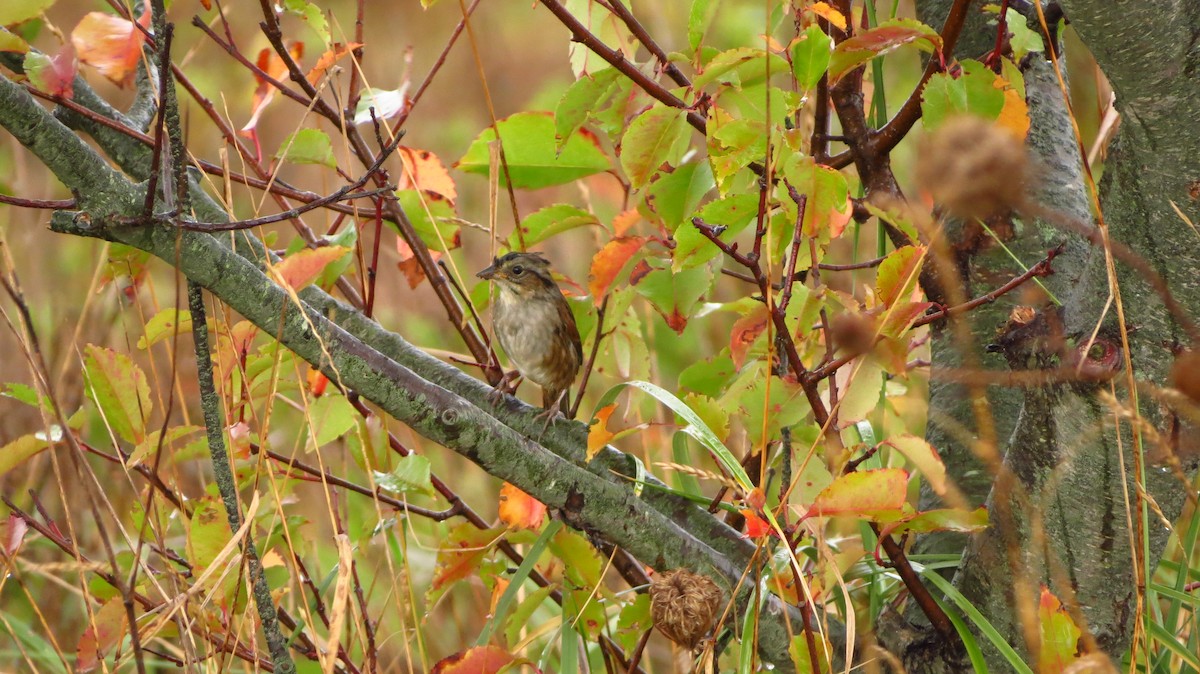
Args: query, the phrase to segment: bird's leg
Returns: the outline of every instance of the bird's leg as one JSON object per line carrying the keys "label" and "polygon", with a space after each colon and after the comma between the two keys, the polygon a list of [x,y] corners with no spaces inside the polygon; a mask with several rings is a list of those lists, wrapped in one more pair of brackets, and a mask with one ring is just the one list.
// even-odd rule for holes
{"label": "bird's leg", "polygon": [[546,407],[545,411],[539,414],[537,418],[544,418],[545,420],[542,430],[538,437],[539,442],[553,420],[558,416],[565,418],[566,412],[563,408],[568,391],[565,389],[558,392],[556,396],[550,391],[543,389],[543,402]]}
{"label": "bird's leg", "polygon": [[515,393],[520,384],[522,378],[518,370],[513,370],[504,373],[500,381],[494,386],[492,391],[489,395],[489,401],[494,405],[499,404],[506,393],[511,395]]}

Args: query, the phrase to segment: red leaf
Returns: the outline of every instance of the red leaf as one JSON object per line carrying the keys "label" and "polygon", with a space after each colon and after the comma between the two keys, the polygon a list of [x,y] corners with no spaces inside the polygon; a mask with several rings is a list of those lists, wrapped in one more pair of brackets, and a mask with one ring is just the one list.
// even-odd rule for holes
{"label": "red leaf", "polygon": [[621,271],[629,261],[645,244],[647,240],[645,237],[617,237],[610,241],[593,257],[588,287],[596,306],[600,306],[611,285]]}
{"label": "red leaf", "polygon": [[314,397],[318,397],[322,396],[326,389],[329,382],[328,378],[320,371],[310,366],[307,377],[307,381],[310,392]]}
{"label": "red leaf", "polygon": [[769,523],[757,515],[755,511],[748,509],[742,509],[741,514],[745,517],[746,523],[746,536],[752,539],[760,538],[771,535],[775,533]]}
{"label": "red leaf", "polygon": [[[145,40],[144,33],[132,22],[120,17],[100,12],[91,12],[86,15],[72,31],[71,41],[81,61],[97,69],[103,76],[123,88],[131,82],[142,54],[142,50]],[[146,27],[150,24],[151,15],[149,9],[137,20],[141,26]]]}
{"label": "red leaf", "polygon": [[464,652],[457,653],[438,662],[432,670],[432,674],[495,674],[511,663],[528,661],[520,659],[499,647],[490,645],[472,648]]}
{"label": "red leaf", "polygon": [[876,514],[900,510],[906,501],[908,472],[897,467],[843,474],[818,494],[805,517],[844,515],[870,517]]}
{"label": "red leaf", "polygon": [[48,57],[42,54],[34,53],[28,54],[25,59],[25,71],[32,85],[43,92],[69,99],[73,97],[73,83],[76,67],[76,58],[74,45],[67,44],[62,46],[56,54]]}
{"label": "red leaf", "polygon": [[325,267],[349,252],[349,248],[341,246],[325,246],[319,248],[302,250],[288,256],[276,268],[278,273],[283,282],[294,290],[299,290],[317,278]]}
{"label": "red leaf", "polygon": [[[250,137],[254,135],[257,124],[262,113],[273,98],[276,92],[274,86],[256,73],[257,86],[254,94],[251,118],[244,127],[240,130],[243,135]],[[288,72],[286,63],[269,48],[264,48],[259,53],[256,64],[259,70],[265,73],[273,79],[279,81],[286,76]],[[301,41],[291,44],[288,50],[293,60],[298,62],[304,54],[304,45]]]}
{"label": "red leaf", "polygon": [[745,360],[748,351],[763,331],[767,328],[769,316],[765,307],[759,307],[750,313],[738,319],[733,326],[730,341],[730,354],[736,368],[740,370]]}
{"label": "red leaf", "polygon": [[16,552],[28,528],[26,521],[15,514],[10,514],[4,526],[0,528],[0,545],[7,556],[12,557]]}
{"label": "red leaf", "polygon": [[506,482],[500,490],[498,512],[500,520],[511,528],[520,529],[536,529],[540,527],[545,518],[547,508],[544,504],[513,485]]}

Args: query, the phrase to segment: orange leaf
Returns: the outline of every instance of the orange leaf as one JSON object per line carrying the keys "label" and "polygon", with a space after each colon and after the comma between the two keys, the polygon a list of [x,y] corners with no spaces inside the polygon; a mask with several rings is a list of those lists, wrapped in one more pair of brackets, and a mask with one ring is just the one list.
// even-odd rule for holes
{"label": "orange leaf", "polygon": [[[411,289],[415,289],[426,277],[424,271],[411,248],[403,239],[398,237],[396,241],[396,246],[400,259],[397,266],[404,275]],[[435,264],[442,255],[441,251],[430,250],[429,253]]]}
{"label": "orange leaf", "polygon": [[438,662],[432,670],[432,674],[495,674],[508,665],[517,662],[525,662],[500,647],[490,645],[472,648],[464,652],[457,653]]}
{"label": "orange leaf", "polygon": [[877,513],[900,510],[906,501],[908,474],[904,469],[894,468],[877,469],[841,475],[818,494],[805,517],[844,515],[869,517]]}
{"label": "orange leaf", "polygon": [[453,529],[447,538],[440,543],[435,570],[431,583],[431,590],[439,590],[451,583],[466,577],[473,573],[503,530],[498,528],[479,530],[467,522]]}
{"label": "orange leaf", "polygon": [[[251,119],[247,123],[240,131],[244,136],[253,136],[258,122],[261,115],[276,93],[274,86],[256,73],[257,86],[253,98]],[[280,81],[288,74],[287,65],[274,51],[268,48],[263,48],[259,53],[256,64],[258,69],[276,81]],[[301,41],[291,44],[288,51],[294,61],[298,62],[304,54],[304,45]]]}
{"label": "orange leaf", "polygon": [[1027,103],[1020,94],[1008,81],[1001,77],[997,77],[993,83],[994,87],[1003,91],[1004,95],[1004,104],[997,119],[996,124],[1011,133],[1020,140],[1024,141],[1030,127],[1030,122]]}
{"label": "orange leaf", "polygon": [[740,370],[745,360],[747,353],[762,332],[767,328],[769,317],[765,307],[758,307],[753,311],[738,319],[733,326],[730,339],[730,354],[736,368]]}
{"label": "orange leaf", "polygon": [[[95,68],[105,77],[122,88],[133,80],[145,40],[144,33],[132,22],[120,17],[100,12],[89,12],[72,31],[71,41],[81,61]],[[151,15],[148,9],[137,21],[144,27],[149,26]]]}
{"label": "orange leaf", "polygon": [[847,25],[846,17],[840,12],[825,2],[817,2],[807,9],[813,13],[813,14],[825,19],[835,26],[844,31]]}
{"label": "orange leaf", "polygon": [[645,237],[618,237],[613,239],[607,244],[593,257],[588,287],[596,306],[599,307],[613,282],[628,262],[645,244],[647,240]]}
{"label": "orange leaf", "polygon": [[607,428],[611,416],[616,409],[616,402],[602,408],[596,412],[595,417],[589,427],[586,455],[586,460],[590,461],[600,449],[607,445],[616,435]]}
{"label": "orange leaf", "polygon": [[356,49],[364,45],[361,43],[351,43],[347,44],[339,43],[334,43],[331,48],[323,53],[319,58],[316,64],[309,72],[306,77],[309,83],[315,86],[329,68],[338,61]]}
{"label": "orange leaf", "polygon": [[506,482],[501,489],[499,497],[499,507],[498,512],[500,520],[513,529],[538,529],[545,520],[546,506],[542,503],[513,485]]}
{"label": "orange leaf", "polygon": [[310,366],[307,375],[307,383],[311,394],[315,397],[320,397],[325,391],[329,382],[328,378],[320,371]]}
{"label": "orange leaf", "polygon": [[275,268],[283,282],[294,290],[299,290],[314,280],[326,266],[337,260],[350,251],[348,247],[338,246],[326,246],[318,248],[302,250],[290,255]]}
{"label": "orange leaf", "polygon": [[452,206],[457,198],[456,185],[439,157],[430,151],[407,147],[399,147],[396,152],[402,159],[404,166],[398,189],[417,189],[443,196]]}
{"label": "orange leaf", "polygon": [[614,217],[612,225],[614,235],[619,237],[624,235],[636,224],[641,220],[641,215],[636,208],[632,208],[625,211]]}
{"label": "orange leaf", "polygon": [[103,604],[94,615],[94,624],[90,624],[78,640],[75,672],[89,672],[95,669],[113,647],[122,640],[127,630],[127,614],[120,598],[114,598]]}
{"label": "orange leaf", "polygon": [[1038,658],[1038,671],[1044,673],[1057,673],[1065,671],[1070,664],[1078,659],[1078,642],[1081,632],[1070,616],[1064,609],[1059,600],[1043,585],[1041,589],[1038,612],[1041,647]]}
{"label": "orange leaf", "polygon": [[748,509],[744,509],[739,512],[745,517],[746,523],[746,536],[753,539],[761,538],[773,534],[774,532],[770,524],[758,515],[755,511]]}

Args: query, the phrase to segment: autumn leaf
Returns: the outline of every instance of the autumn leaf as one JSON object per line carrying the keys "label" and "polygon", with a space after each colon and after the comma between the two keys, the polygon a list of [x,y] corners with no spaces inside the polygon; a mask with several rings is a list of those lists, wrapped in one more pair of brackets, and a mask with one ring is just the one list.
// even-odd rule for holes
{"label": "autumn leaf", "polygon": [[946,469],[942,460],[935,449],[923,438],[911,435],[903,435],[887,439],[885,443],[901,453],[922,475],[936,494],[945,495],[947,487]]}
{"label": "autumn leaf", "polygon": [[616,402],[603,407],[597,411],[589,427],[586,455],[586,460],[590,461],[600,449],[610,443],[615,434],[607,429],[611,415],[616,411]]}
{"label": "autumn leaf", "polygon": [[105,657],[107,653],[121,641],[127,632],[127,614],[121,598],[113,598],[104,603],[95,613],[92,621],[81,636],[77,644],[76,665],[74,671],[83,673],[93,671]]}
{"label": "autumn leaf", "polygon": [[457,197],[456,185],[439,157],[431,151],[408,147],[399,147],[395,153],[401,158],[404,167],[398,185],[398,189],[417,189],[440,195],[453,205]]}
{"label": "autumn leaf", "polygon": [[769,322],[769,314],[765,307],[756,307],[756,308],[748,314],[738,319],[733,326],[730,339],[730,354],[736,368],[740,370],[744,364],[748,351],[758,338],[766,329]]}
{"label": "autumn leaf", "polygon": [[1062,672],[1077,659],[1078,643],[1081,631],[1064,608],[1059,600],[1046,586],[1042,586],[1038,608],[1039,628],[1041,639],[1041,649],[1038,655],[1038,671],[1044,673],[1057,673]]}
{"label": "autumn leaf", "polygon": [[476,571],[493,544],[503,534],[504,529],[500,527],[482,530],[469,523],[464,523],[451,530],[448,536],[440,542],[434,572],[426,599],[427,605],[432,607],[441,596],[455,582],[471,575]]}
{"label": "autumn leaf", "polygon": [[[240,130],[241,134],[248,137],[255,137],[256,127],[261,115],[276,94],[276,90],[270,81],[256,74],[256,80],[257,84],[251,108],[252,112],[250,120]],[[257,69],[277,81],[282,80],[288,72],[286,63],[272,49],[264,48],[259,53],[256,64]],[[304,43],[296,42],[289,46],[288,50],[293,60],[298,62],[304,54]]]}
{"label": "autumn leaf", "polygon": [[0,528],[0,549],[3,549],[6,555],[10,558],[14,556],[28,530],[28,526],[25,520],[14,513],[10,513],[7,519]]}
{"label": "autumn leaf", "polygon": [[[399,257],[398,267],[405,277],[410,289],[415,289],[426,277],[424,270],[412,249],[403,238],[396,237],[396,246]],[[442,255],[441,251],[430,250],[429,255],[435,263]]]}
{"label": "autumn leaf", "polygon": [[311,70],[307,73],[306,78],[310,84],[315,86],[325,74],[332,65],[363,45],[362,43],[352,43],[347,44],[341,43],[335,43],[319,57],[317,62]]}
{"label": "autumn leaf", "polygon": [[875,470],[860,471],[839,476],[827,487],[820,492],[806,513],[805,518],[820,516],[853,516],[869,518],[877,514],[899,511],[906,502],[908,475],[907,471],[897,468],[887,468]]}
{"label": "autumn leaf", "polygon": [[752,539],[756,539],[771,535],[775,533],[770,524],[758,515],[755,511],[748,509],[741,509],[741,513],[745,519],[746,523],[746,536]]}
{"label": "autumn leaf", "polygon": [[589,279],[588,288],[597,307],[601,305],[611,285],[621,271],[635,254],[644,247],[647,241],[646,237],[618,237],[613,239],[607,244],[593,257]]}
{"label": "autumn leaf", "polygon": [[121,17],[99,12],[90,12],[76,25],[71,35],[71,41],[81,61],[95,68],[106,78],[119,86],[124,87],[131,83],[141,56],[145,38],[144,31],[137,26],[144,28],[150,26],[151,14],[148,8],[138,20],[138,25]]}
{"label": "autumn leaf", "polygon": [[476,647],[455,654],[441,660],[432,668],[432,674],[496,674],[513,663],[528,662],[523,659],[519,659],[500,647],[488,645]]}
{"label": "autumn leaf", "polygon": [[325,246],[319,248],[302,250],[288,256],[275,268],[282,282],[294,290],[298,291],[315,279],[326,266],[337,260],[350,251],[348,247],[336,246]]}
{"label": "autumn leaf", "polygon": [[547,508],[544,504],[510,483],[505,482],[500,491],[498,513],[500,520],[512,529],[536,529],[541,526],[545,518]]}
{"label": "autumn leaf", "polygon": [[74,45],[66,44],[52,56],[36,52],[28,53],[24,60],[24,68],[31,84],[38,90],[70,100],[73,95],[73,84],[76,68],[76,58]]}
{"label": "autumn leaf", "polygon": [[844,31],[847,25],[846,17],[840,12],[825,2],[817,2],[808,8],[808,11],[819,17],[826,19],[831,24]]}

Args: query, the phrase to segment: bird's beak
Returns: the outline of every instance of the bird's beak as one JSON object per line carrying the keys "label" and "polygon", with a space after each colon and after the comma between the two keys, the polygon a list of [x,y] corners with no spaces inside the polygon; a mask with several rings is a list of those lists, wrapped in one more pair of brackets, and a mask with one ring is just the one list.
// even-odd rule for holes
{"label": "bird's beak", "polygon": [[477,277],[482,279],[489,280],[495,277],[497,272],[497,268],[495,262],[493,264],[482,270],[476,274]]}

